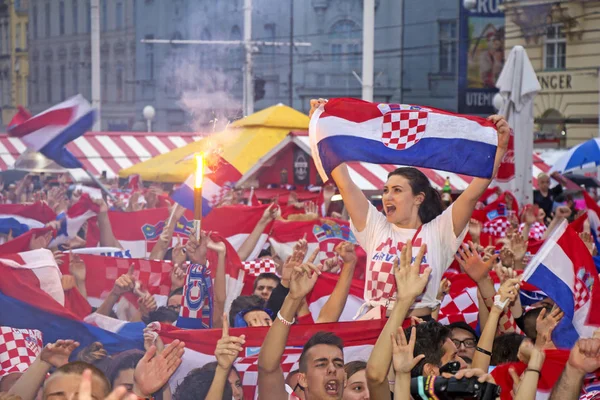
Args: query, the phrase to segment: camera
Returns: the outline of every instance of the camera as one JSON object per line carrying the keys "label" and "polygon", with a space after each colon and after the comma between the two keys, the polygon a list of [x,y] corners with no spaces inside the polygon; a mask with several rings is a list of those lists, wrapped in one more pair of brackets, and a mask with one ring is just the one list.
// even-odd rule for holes
{"label": "camera", "polygon": [[460,399],[495,400],[500,394],[500,386],[485,382],[480,384],[477,377],[458,379],[454,377],[446,378],[439,376],[421,376],[411,379],[410,392],[413,399],[426,399],[437,398],[441,400]]}

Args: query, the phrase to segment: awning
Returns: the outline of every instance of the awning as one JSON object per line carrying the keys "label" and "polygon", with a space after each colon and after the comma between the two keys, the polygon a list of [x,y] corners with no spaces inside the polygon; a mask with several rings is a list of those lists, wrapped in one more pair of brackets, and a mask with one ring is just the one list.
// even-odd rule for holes
{"label": "awning", "polygon": [[[89,171],[95,175],[99,175],[105,170],[108,177],[115,177],[121,169],[130,167],[135,164],[186,145],[201,138],[194,132],[171,132],[167,133],[157,132],[150,133],[142,132],[89,132],[67,145],[68,149],[76,156]],[[5,133],[0,133],[0,170],[5,170],[13,167],[17,158],[26,151],[26,146],[20,139],[10,137]]]}
{"label": "awning", "polygon": [[[352,179],[363,191],[381,191],[389,173],[403,165],[379,165],[362,162],[352,162],[348,164],[349,173]],[[418,168],[428,177],[433,187],[438,190],[442,189],[445,183],[446,178],[449,178],[450,184],[453,191],[459,192],[465,190],[473,179],[473,177],[432,169],[422,168]],[[534,187],[537,187],[537,176],[542,172],[546,173],[551,169],[540,157],[534,154],[532,171]],[[295,141],[309,154],[311,154],[309,145],[308,136],[296,132],[296,136]]]}

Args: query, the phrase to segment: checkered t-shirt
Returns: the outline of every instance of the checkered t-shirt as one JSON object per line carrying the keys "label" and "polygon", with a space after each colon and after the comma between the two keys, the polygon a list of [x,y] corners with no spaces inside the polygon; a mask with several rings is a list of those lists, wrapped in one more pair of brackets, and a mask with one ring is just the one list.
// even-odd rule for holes
{"label": "checkered t-shirt", "polygon": [[452,262],[454,255],[463,241],[467,226],[458,238],[454,234],[452,219],[452,205],[436,218],[428,223],[423,225],[420,230],[399,228],[387,221],[386,216],[370,204],[365,228],[359,233],[352,223],[351,228],[358,241],[367,253],[367,271],[365,275],[365,284],[364,299],[372,305],[392,303],[396,296],[396,285],[393,270],[393,261],[395,257],[399,257],[402,248],[408,240],[413,240],[413,260],[417,255],[422,244],[427,244],[427,252],[424,257],[421,267],[421,272],[428,266],[432,268],[431,277],[425,291],[415,302],[414,308],[434,307],[438,305],[436,298],[442,276]]}

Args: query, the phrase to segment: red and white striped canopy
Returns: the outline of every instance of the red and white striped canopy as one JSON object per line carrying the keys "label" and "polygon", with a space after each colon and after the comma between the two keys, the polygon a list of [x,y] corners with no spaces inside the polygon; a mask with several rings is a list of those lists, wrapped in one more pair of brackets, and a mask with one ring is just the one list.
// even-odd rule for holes
{"label": "red and white striped canopy", "polygon": [[[158,155],[163,154],[192,142],[201,139],[195,132],[154,132],[150,133],[142,132],[89,132],[70,143],[67,147],[82,163],[86,169],[95,175],[99,175],[105,170],[108,177],[115,177],[121,169],[125,168]],[[26,149],[25,144],[18,138],[9,137],[6,133],[0,133],[0,170],[5,170],[13,166],[16,160]]]}

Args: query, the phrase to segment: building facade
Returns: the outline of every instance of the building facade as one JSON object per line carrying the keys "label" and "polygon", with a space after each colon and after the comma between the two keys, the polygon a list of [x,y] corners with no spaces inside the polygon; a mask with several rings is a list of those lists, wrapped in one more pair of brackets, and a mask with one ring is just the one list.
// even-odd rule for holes
{"label": "building facade", "polygon": [[28,103],[29,62],[28,53],[28,0],[5,0],[0,3],[0,106],[2,110],[2,123],[7,125],[13,117],[19,105],[27,107]]}
{"label": "building facade", "polygon": [[507,33],[506,46],[507,55],[512,47],[520,45],[525,48],[536,72],[541,88],[534,102],[536,147],[570,147],[581,142],[600,135],[598,122],[600,111],[599,107],[600,35],[600,0],[582,1],[567,1],[521,0],[505,2],[506,26]]}
{"label": "building facade", "polygon": [[[243,0],[214,1],[208,0],[137,1],[136,20],[136,116],[139,126],[145,125],[141,109],[150,104],[156,109],[154,130],[205,130],[242,116],[242,87],[245,64],[243,47],[222,44],[196,45],[144,44],[143,39],[241,40],[243,36]],[[363,4],[363,0],[295,0],[292,15],[289,0],[252,0],[252,37],[253,41],[283,42],[279,46],[258,45],[253,47],[253,74],[255,78],[255,111],[282,102],[307,112],[310,98],[327,97],[361,97]],[[407,1],[376,0],[375,20],[374,102],[408,102],[453,110],[457,109],[457,30],[459,13],[458,2],[441,2],[437,0]],[[289,46],[292,17],[294,42],[307,43],[311,46],[295,46],[290,62]]]}
{"label": "building facade", "polygon": [[[32,112],[39,112],[67,98],[79,93],[91,101],[91,19],[90,0],[29,0],[30,66],[30,82],[29,99]],[[100,0],[101,54],[101,129],[107,131],[131,130],[135,120],[134,110],[135,92],[135,41],[134,16],[135,2],[131,0]]]}

